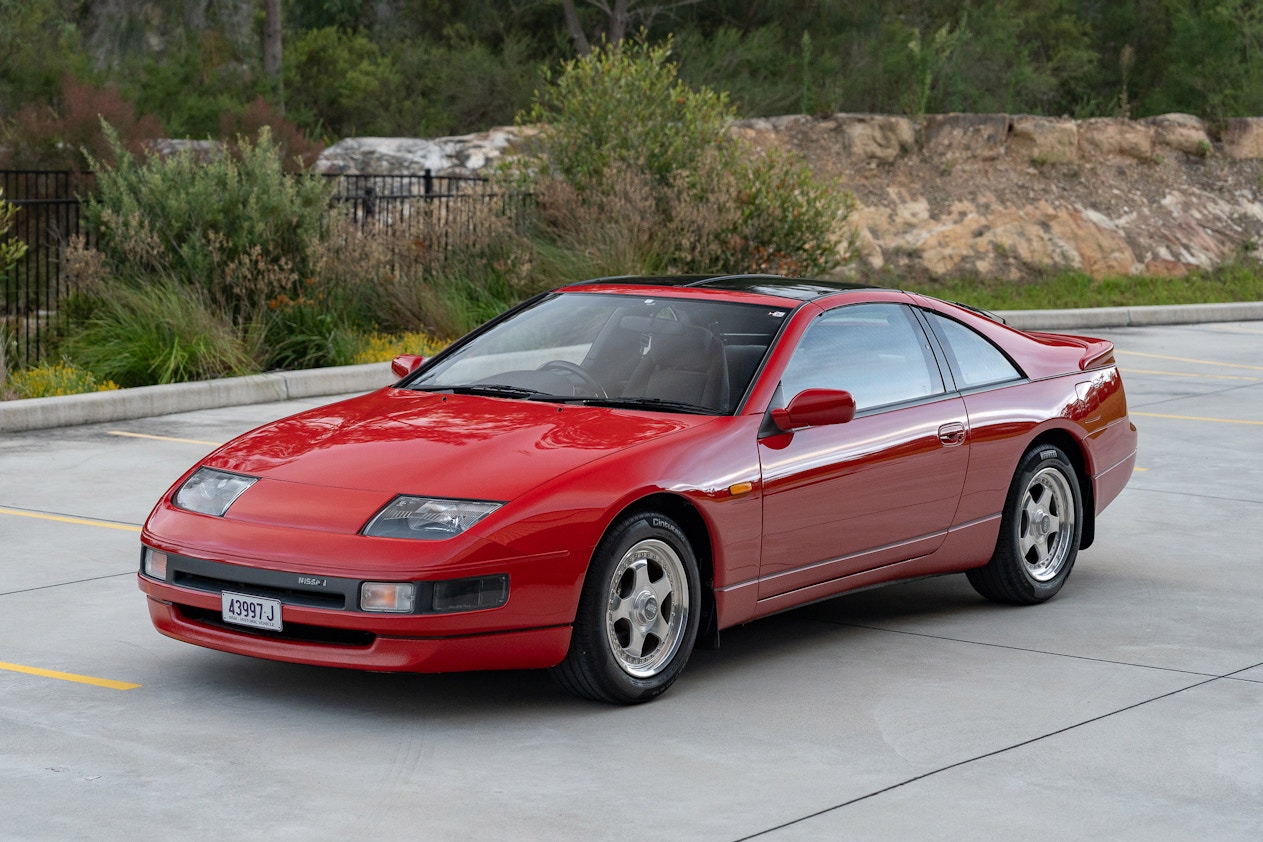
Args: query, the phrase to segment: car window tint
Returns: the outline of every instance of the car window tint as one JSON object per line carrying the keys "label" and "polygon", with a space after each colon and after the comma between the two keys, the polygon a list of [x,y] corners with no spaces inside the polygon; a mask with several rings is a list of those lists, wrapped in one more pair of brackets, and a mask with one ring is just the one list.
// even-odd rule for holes
{"label": "car window tint", "polygon": [[526,388],[540,394],[568,397],[579,395],[675,400],[729,413],[738,405],[790,310],[723,300],[716,297],[656,296],[570,292],[545,297],[505,318],[452,350],[408,383],[415,388],[439,389],[488,384]]}
{"label": "car window tint", "polygon": [[945,343],[953,361],[959,388],[972,388],[1022,378],[1022,374],[1004,354],[985,337],[968,327],[952,319],[934,312],[926,312],[927,316],[935,326]]}
{"label": "car window tint", "polygon": [[861,304],[837,308],[817,318],[808,328],[790,360],[781,381],[782,393],[787,401],[806,388],[842,389],[851,393],[860,409],[923,398],[944,392],[943,381],[929,351],[926,337],[905,306],[894,304]]}

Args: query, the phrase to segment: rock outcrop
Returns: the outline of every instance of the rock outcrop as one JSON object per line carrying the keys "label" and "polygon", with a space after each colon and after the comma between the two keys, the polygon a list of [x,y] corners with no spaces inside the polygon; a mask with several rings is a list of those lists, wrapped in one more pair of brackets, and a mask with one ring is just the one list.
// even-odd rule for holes
{"label": "rock outcrop", "polygon": [[[732,131],[758,147],[781,147],[802,153],[818,175],[854,193],[858,204],[849,222],[856,232],[860,259],[870,268],[936,276],[972,273],[1024,278],[1043,267],[1074,267],[1095,276],[1138,274],[1180,274],[1239,258],[1259,258],[1263,232],[1263,118],[1234,118],[1217,137],[1196,116],[1172,114],[1138,120],[1053,118],[1007,114],[929,115],[920,120],[892,115],[838,114],[825,117],[792,116],[738,121]],[[319,166],[329,173],[414,173],[429,168],[437,174],[466,175],[482,173],[515,148],[524,130],[503,128],[466,136],[428,140],[357,138],[325,149]]]}
{"label": "rock outcrop", "polygon": [[364,137],[344,139],[325,149],[317,161],[317,170],[333,174],[378,175],[417,174],[429,169],[436,175],[453,176],[483,175],[532,130],[512,127],[497,127],[485,132],[433,139]]}

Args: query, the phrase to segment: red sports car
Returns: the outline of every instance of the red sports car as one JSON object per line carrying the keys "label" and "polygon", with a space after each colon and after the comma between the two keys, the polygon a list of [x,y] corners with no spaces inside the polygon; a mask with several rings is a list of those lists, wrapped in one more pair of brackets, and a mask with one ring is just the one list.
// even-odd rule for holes
{"label": "red sports car", "polygon": [[230,652],[304,664],[420,672],[550,667],[562,686],[583,696],[624,704],[649,700],[674,683],[697,645],[717,645],[719,630],[848,591],[905,578],[964,571],[980,595],[1007,603],[1037,603],[1056,595],[1094,534],[1095,516],[1121,492],[1133,470],[1137,441],[1109,341],[1014,330],[979,311],[900,291],[820,281],[742,275],[596,279],[534,297],[431,358],[399,357],[394,386],[262,426],[216,450],[178,480],[152,511],[144,528],[140,580],[156,629],[173,638]]}

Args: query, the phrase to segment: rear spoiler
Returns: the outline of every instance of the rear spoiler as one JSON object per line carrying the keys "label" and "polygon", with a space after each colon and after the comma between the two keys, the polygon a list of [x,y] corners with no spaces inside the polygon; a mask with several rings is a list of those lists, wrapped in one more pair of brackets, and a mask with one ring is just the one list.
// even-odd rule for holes
{"label": "rear spoiler", "polygon": [[1086,371],[1091,369],[1116,365],[1114,354],[1114,346],[1110,341],[1095,339],[1087,340],[1087,346],[1079,364],[1080,370]]}
{"label": "rear spoiler", "polygon": [[1034,331],[1029,331],[1026,335],[1037,340],[1064,347],[1065,345],[1077,346],[1081,349],[1077,369],[1084,371],[1116,365],[1114,355],[1115,349],[1113,343],[1107,340],[1075,335]]}

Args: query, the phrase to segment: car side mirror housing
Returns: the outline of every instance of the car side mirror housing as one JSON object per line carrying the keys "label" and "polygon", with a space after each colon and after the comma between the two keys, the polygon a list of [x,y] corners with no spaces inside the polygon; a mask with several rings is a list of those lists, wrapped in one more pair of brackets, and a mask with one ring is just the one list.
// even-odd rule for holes
{"label": "car side mirror housing", "polygon": [[418,368],[424,363],[426,358],[422,356],[409,354],[404,354],[395,357],[392,362],[392,371],[395,376],[400,379],[410,374]]}
{"label": "car side mirror housing", "polygon": [[794,397],[786,407],[771,410],[772,420],[781,431],[788,432],[806,427],[832,425],[846,423],[853,419],[856,411],[856,404],[852,395],[847,391],[821,388],[813,388],[804,390]]}

